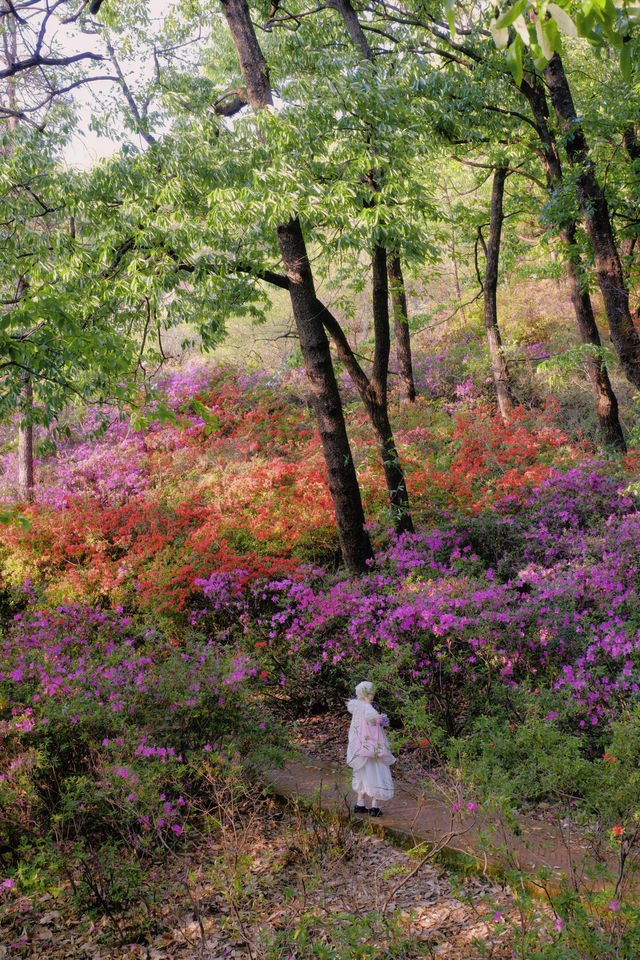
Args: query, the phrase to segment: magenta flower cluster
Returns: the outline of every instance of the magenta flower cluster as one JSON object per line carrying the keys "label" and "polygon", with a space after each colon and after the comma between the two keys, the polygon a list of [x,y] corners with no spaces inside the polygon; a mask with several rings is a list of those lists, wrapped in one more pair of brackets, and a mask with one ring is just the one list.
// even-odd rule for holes
{"label": "magenta flower cluster", "polygon": [[[445,682],[456,687],[484,682],[489,674],[507,687],[537,692],[542,684],[553,691],[579,726],[595,725],[616,713],[621,702],[637,697],[640,690],[640,562],[636,551],[640,536],[640,518],[634,497],[621,491],[607,464],[590,462],[564,473],[555,473],[524,501],[504,500],[493,516],[453,522],[445,529],[425,531],[395,539],[380,553],[368,576],[355,579],[325,575],[322,570],[308,570],[304,580],[283,579],[243,590],[241,575],[215,574],[201,585],[214,610],[235,611],[236,623],[245,634],[250,623],[271,648],[286,651],[310,680],[321,670],[391,658],[407,679],[428,691]],[[558,707],[545,715],[549,722],[558,719]]]}

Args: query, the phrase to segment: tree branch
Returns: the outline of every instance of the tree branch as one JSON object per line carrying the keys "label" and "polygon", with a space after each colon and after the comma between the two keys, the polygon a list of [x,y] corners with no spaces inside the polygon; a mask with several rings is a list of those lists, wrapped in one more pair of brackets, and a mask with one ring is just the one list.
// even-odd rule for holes
{"label": "tree branch", "polygon": [[67,66],[83,60],[102,61],[106,59],[103,55],[90,52],[87,52],[65,57],[43,56],[37,53],[30,57],[23,60],[16,61],[5,68],[0,70],[0,80],[8,78],[35,67],[48,66]]}

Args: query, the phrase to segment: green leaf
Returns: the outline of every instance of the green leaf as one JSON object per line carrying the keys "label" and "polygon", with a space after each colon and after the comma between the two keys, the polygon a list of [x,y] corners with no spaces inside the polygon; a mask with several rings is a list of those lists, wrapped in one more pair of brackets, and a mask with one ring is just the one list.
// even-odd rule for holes
{"label": "green leaf", "polygon": [[445,11],[448,23],[450,30],[452,36],[455,35],[455,16],[456,0],[445,0]]}
{"label": "green leaf", "polygon": [[631,48],[631,44],[628,42],[624,42],[621,49],[620,58],[620,67],[622,75],[626,82],[630,82],[633,75],[633,65]]}
{"label": "green leaf", "polygon": [[568,14],[559,6],[555,3],[549,2],[546,8],[564,34],[575,39],[578,37],[578,31],[576,25]]}
{"label": "green leaf", "polygon": [[495,22],[497,28],[500,29],[507,27],[514,24],[515,20],[520,16],[527,6],[528,0],[518,0],[515,4],[504,12]]}
{"label": "green leaf", "polygon": [[520,36],[516,36],[507,49],[506,54],[507,65],[513,76],[517,87],[521,84],[523,76],[522,54],[523,46]]}
{"label": "green leaf", "polygon": [[552,35],[549,26],[550,21],[542,21],[538,20],[536,23],[536,33],[539,45],[547,61],[550,60],[554,52]]}
{"label": "green leaf", "polygon": [[498,28],[496,25],[497,20],[492,20],[489,27],[491,33],[495,44],[498,49],[504,49],[507,45],[509,41],[509,31],[507,27],[503,28]]}
{"label": "green leaf", "polygon": [[597,20],[597,13],[591,6],[587,11],[578,10],[576,13],[576,23],[580,36],[586,37],[590,35]]}
{"label": "green leaf", "polygon": [[523,16],[521,14],[513,23],[514,28],[522,40],[526,47],[530,45],[530,37],[527,25]]}

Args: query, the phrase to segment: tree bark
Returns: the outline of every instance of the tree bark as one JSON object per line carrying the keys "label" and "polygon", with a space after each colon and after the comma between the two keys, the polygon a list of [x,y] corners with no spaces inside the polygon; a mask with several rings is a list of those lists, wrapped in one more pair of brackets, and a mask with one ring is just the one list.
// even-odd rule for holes
{"label": "tree bark", "polygon": [[[288,223],[277,227],[277,237],[288,280],[292,309],[297,329],[326,462],[342,554],[347,567],[354,572],[365,572],[373,555],[365,521],[359,486],[346,430],[341,402],[334,372],[328,340],[317,309],[317,301],[311,268],[301,227],[297,218],[291,218]],[[236,48],[249,102],[254,110],[258,111],[273,104],[267,65],[256,36],[246,0],[220,0]]]}
{"label": "tree bark", "polygon": [[388,416],[388,368],[390,348],[389,297],[387,271],[387,252],[383,246],[375,245],[372,259],[373,293],[373,313],[375,342],[374,361],[365,399],[367,409],[378,438],[385,476],[394,517],[394,526],[397,533],[414,532],[406,483]]}
{"label": "tree bark", "polygon": [[374,290],[374,325],[375,349],[371,375],[370,379],[360,365],[339,322],[321,301],[316,301],[317,313],[334,343],[340,360],[345,366],[362,400],[379,442],[396,532],[400,533],[413,530],[405,479],[399,460],[388,416],[387,391],[388,361],[390,346],[385,248],[378,245],[375,249],[373,260]]}
{"label": "tree bark", "polygon": [[31,378],[30,374],[26,370],[22,375],[23,386],[22,390],[25,420],[20,425],[18,431],[18,494],[21,501],[33,502],[34,496],[34,467],[33,444],[33,427],[30,417],[33,404],[33,394]]}
{"label": "tree bark", "polygon": [[613,234],[606,197],[597,180],[586,137],[577,117],[569,85],[560,56],[556,52],[549,62],[544,72],[550,98],[565,138],[565,148],[570,165],[576,170],[576,186],[579,205],[593,249],[598,283],[602,294],[612,341],[627,379],[636,386],[640,386],[640,336],[633,323],[629,307],[629,298],[618,251]]}
{"label": "tree bark", "polygon": [[[623,139],[624,145],[636,175],[640,174],[640,142],[637,136],[637,131],[635,125],[629,124],[623,132]],[[620,252],[622,256],[624,268],[628,271],[630,268],[634,251],[635,250],[640,232],[636,226],[634,234],[625,238],[620,245]],[[638,312],[636,309],[636,317],[638,317]]]}
{"label": "tree bark", "polygon": [[632,162],[640,160],[640,141],[638,141],[637,133],[635,125],[631,124],[623,130],[623,141],[628,154]]}
{"label": "tree bark", "polygon": [[[601,435],[605,443],[625,452],[627,448],[619,418],[618,401],[610,382],[607,367],[600,357],[592,356],[586,362],[587,373],[591,383]],[[600,347],[601,341],[593,312],[591,298],[584,284],[580,262],[574,263],[572,257],[579,256],[575,233],[575,223],[561,231],[561,237],[567,247],[568,253],[566,266],[571,298],[575,313],[582,342]]]}
{"label": "tree bark", "polygon": [[374,53],[363,30],[357,15],[349,0],[330,0],[330,5],[339,13],[343,20],[350,37],[354,45],[364,59],[372,61],[374,58]]}
{"label": "tree bark", "polygon": [[394,326],[400,393],[400,399],[402,403],[415,403],[416,393],[412,362],[411,346],[406,293],[400,257],[393,253],[388,256],[388,276],[394,319]]}
{"label": "tree bark", "polygon": [[484,317],[492,371],[500,413],[504,421],[509,420],[513,414],[513,405],[508,368],[504,357],[500,332],[497,317],[497,291],[500,244],[503,219],[503,206],[504,186],[507,175],[507,167],[501,166],[494,171],[491,201],[490,223],[488,241],[486,245],[486,267],[484,283]]}
{"label": "tree bark", "polygon": [[[594,315],[590,296],[584,282],[580,252],[576,237],[576,225],[574,221],[569,221],[557,229],[567,251],[566,268],[572,302],[582,343],[600,347],[601,341]],[[587,374],[591,383],[600,431],[604,442],[624,452],[626,445],[619,417],[618,401],[611,385],[606,365],[599,356],[589,356],[586,361]],[[541,158],[544,166],[548,191],[551,196],[560,189],[562,181],[562,168],[556,143],[548,124],[548,109],[544,90],[537,79],[524,78],[520,88],[529,103],[541,144]]]}
{"label": "tree bark", "polygon": [[[389,284],[386,248],[376,244],[373,251],[372,274],[375,353],[371,377],[367,378],[357,362],[341,330],[341,336],[334,337],[339,354],[360,394],[378,439],[396,533],[413,531],[408,493],[388,414],[388,369],[390,349]],[[394,314],[396,321],[397,346],[402,386],[408,381],[415,400],[411,362],[410,340],[402,273],[399,258],[389,257],[389,264],[396,272],[392,287],[394,294]],[[342,18],[350,38],[363,59],[373,63],[374,54],[350,0],[331,0],[331,4]],[[378,188],[378,173],[372,169],[368,176],[374,195]],[[405,324],[397,322],[398,312],[404,310]],[[334,317],[328,332],[335,332],[336,322]]]}

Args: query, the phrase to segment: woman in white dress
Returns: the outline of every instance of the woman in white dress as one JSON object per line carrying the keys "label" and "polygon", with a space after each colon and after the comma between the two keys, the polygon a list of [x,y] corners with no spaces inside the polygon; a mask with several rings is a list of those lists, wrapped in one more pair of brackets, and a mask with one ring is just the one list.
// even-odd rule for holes
{"label": "woman in white dress", "polygon": [[[357,795],[354,813],[366,813],[376,818],[382,814],[378,803],[393,798],[394,790],[390,767],[396,760],[391,753],[384,729],[389,724],[386,715],[380,713],[372,706],[373,694],[373,684],[368,681],[363,681],[355,687],[356,699],[348,700],[347,708],[352,717],[348,740],[347,763],[353,770],[352,788]],[[365,799],[367,795],[371,801],[371,807],[367,808]]]}

